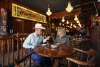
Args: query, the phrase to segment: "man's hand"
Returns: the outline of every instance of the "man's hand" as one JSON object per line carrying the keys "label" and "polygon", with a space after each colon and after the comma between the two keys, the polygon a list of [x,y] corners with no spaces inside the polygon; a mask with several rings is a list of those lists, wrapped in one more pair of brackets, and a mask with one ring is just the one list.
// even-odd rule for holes
{"label": "man's hand", "polygon": [[49,35],[48,37],[46,37],[43,41],[43,43],[47,42],[48,39],[49,41],[50,37]]}
{"label": "man's hand", "polygon": [[48,40],[50,39],[50,36],[49,36],[44,39]]}

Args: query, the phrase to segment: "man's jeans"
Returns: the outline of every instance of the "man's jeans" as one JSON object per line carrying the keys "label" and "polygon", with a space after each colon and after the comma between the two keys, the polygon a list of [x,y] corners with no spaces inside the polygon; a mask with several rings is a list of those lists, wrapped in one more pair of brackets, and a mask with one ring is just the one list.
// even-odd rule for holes
{"label": "man's jeans", "polygon": [[35,63],[40,64],[43,62],[43,58],[41,56],[34,52],[32,51],[34,50],[30,49],[28,50],[29,54],[33,52],[33,55],[32,53],[31,58]]}
{"label": "man's jeans", "polygon": [[29,53],[32,53],[33,52],[32,56],[31,54],[31,59],[36,63],[40,65],[42,67],[51,67],[51,63],[52,65],[51,60],[52,59],[45,57],[43,57],[32,51],[34,50],[30,49],[29,48]]}

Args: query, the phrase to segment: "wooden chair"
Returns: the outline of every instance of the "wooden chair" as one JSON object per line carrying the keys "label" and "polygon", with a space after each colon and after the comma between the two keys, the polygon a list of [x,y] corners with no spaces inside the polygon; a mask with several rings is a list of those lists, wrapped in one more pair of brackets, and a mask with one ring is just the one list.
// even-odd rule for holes
{"label": "wooden chair", "polygon": [[86,61],[80,60],[82,59],[77,59],[73,57],[67,57],[66,60],[68,60],[68,67],[71,67],[70,62],[72,62],[78,65],[78,67],[84,66],[85,67],[95,67],[95,63],[93,63],[93,62],[88,60],[88,58],[89,56],[93,56],[94,58],[95,54],[96,56],[95,51],[89,51],[91,52],[87,51],[84,51],[77,48],[73,48],[73,50],[87,55],[87,60]]}

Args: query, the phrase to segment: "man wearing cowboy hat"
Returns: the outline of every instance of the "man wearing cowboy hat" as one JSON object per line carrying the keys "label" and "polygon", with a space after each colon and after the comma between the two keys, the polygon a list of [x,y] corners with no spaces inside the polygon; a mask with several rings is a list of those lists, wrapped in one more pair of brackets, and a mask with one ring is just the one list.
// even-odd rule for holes
{"label": "man wearing cowboy hat", "polygon": [[[42,30],[45,29],[42,25],[43,24],[37,23],[35,25],[35,32],[31,33],[26,39],[23,44],[23,47],[26,48],[30,49],[29,52],[29,53],[33,51],[32,49],[33,49],[37,46],[41,45],[41,42],[42,44],[44,40],[45,41],[49,39],[49,37],[48,37],[45,39],[43,39],[42,34]],[[41,64],[43,61],[42,60],[43,58],[39,55],[35,53],[33,53],[32,56],[31,56],[33,61],[37,64]]]}

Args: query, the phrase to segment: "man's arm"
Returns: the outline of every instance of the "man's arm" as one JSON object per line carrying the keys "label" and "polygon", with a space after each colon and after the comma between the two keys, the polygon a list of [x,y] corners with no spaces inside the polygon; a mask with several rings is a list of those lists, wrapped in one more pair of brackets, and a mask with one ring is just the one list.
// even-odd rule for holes
{"label": "man's arm", "polygon": [[34,37],[31,35],[29,35],[24,42],[23,45],[24,48],[34,48],[36,44],[34,40]]}

